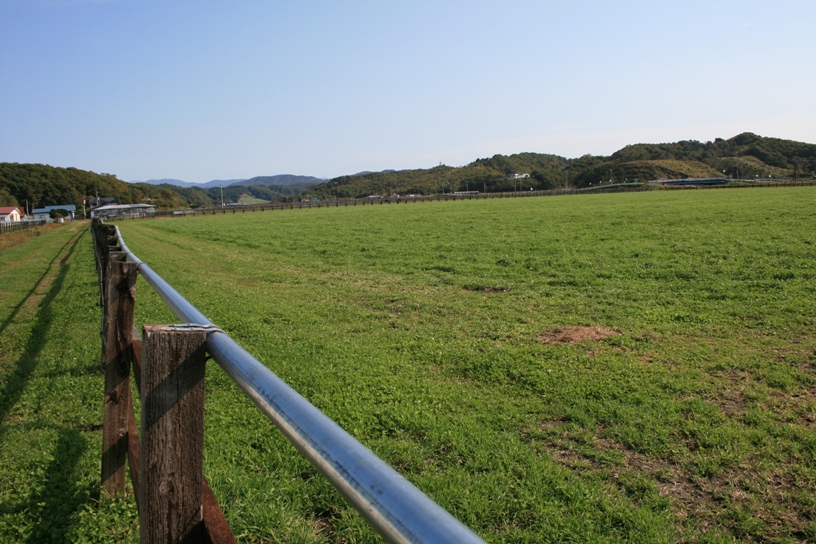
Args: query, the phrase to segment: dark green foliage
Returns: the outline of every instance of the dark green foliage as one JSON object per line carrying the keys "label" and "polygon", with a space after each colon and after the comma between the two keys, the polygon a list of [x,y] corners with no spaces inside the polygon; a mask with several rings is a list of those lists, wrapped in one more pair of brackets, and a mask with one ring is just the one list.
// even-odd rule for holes
{"label": "dark green foliage", "polygon": [[150,202],[160,207],[188,207],[187,202],[176,189],[183,190],[169,185],[153,186],[146,184],[129,184],[110,174],[99,174],[74,168],[60,168],[39,164],[0,163],[0,201],[5,194],[16,200],[18,204],[28,202],[29,208],[68,204],[74,204],[78,210],[82,210],[84,198],[93,196],[114,197],[123,204]]}
{"label": "dark green foliage", "polygon": [[84,196],[97,194],[115,197],[122,203],[138,202],[139,194],[133,193],[124,182],[109,174],[98,174],[73,168],[57,168],[46,165],[34,164],[0,163],[0,189],[6,190],[19,202],[28,201],[29,207],[41,207],[62,204],[75,204],[80,210]]}
{"label": "dark green foliage", "polygon": [[63,218],[69,215],[69,211],[62,209],[52,209],[49,213],[50,218],[53,219]]}
{"label": "dark green foliage", "polygon": [[15,197],[5,188],[0,188],[0,206],[19,206],[19,204]]}
{"label": "dark green foliage", "polygon": [[[169,184],[164,184],[162,185],[156,186],[174,193],[176,199],[181,198],[188,206],[193,208],[204,207],[209,207],[213,205],[214,201],[207,192],[199,188],[184,188]],[[187,207],[185,204],[180,207]],[[167,206],[159,206],[163,207]]]}
{"label": "dark green foliage", "polygon": [[544,171],[534,170],[531,175],[537,186],[536,189],[543,190],[547,190],[555,188],[561,180],[558,174],[552,171]]}
{"label": "dark green foliage", "polygon": [[213,204],[217,206],[221,204],[222,195],[224,204],[238,203],[244,195],[249,195],[254,198],[270,201],[279,200],[291,200],[296,198],[305,190],[314,185],[310,183],[304,184],[274,185],[234,185],[226,187],[217,187],[208,189],[206,193],[211,200]]}
{"label": "dark green foliage", "polygon": [[[122,204],[147,202],[164,209],[176,209],[209,207],[221,204],[221,188],[217,187],[206,190],[197,187],[185,188],[170,184],[126,183],[109,174],[98,174],[73,168],[59,168],[38,164],[0,163],[0,205],[18,205],[27,201],[30,208],[72,203],[81,211],[83,207],[83,199],[93,196],[114,197]],[[223,188],[224,203],[238,203],[244,194],[264,200],[289,199],[296,198],[303,191],[314,185],[313,181],[283,185],[269,185],[231,186]],[[284,181],[297,181],[298,176],[288,176]],[[262,181],[266,178],[255,178]]]}
{"label": "dark green foliage", "polygon": [[324,181],[319,178],[309,176],[291,175],[283,174],[285,175],[265,176],[260,176],[249,179],[240,184],[247,187],[254,186],[273,186],[277,187],[290,186],[294,186],[311,187]]}
{"label": "dark green foliage", "polygon": [[529,173],[533,170],[542,170],[540,171],[552,170],[559,171],[568,165],[569,160],[559,156],[547,154],[529,153],[521,153],[508,156],[496,155],[489,159],[478,159],[471,164],[471,166],[479,166],[490,169],[496,170],[506,175],[516,173]]}
{"label": "dark green foliage", "polygon": [[690,177],[725,176],[734,178],[775,177],[794,177],[800,174],[809,175],[816,169],[816,145],[774,138],[766,138],[750,133],[744,133],[727,140],[717,138],[713,142],[685,141],[663,144],[638,144],[625,147],[602,162],[591,166],[576,176],[576,185],[583,186],[608,180],[611,169],[618,181],[638,179],[644,181],[649,179]]}
{"label": "dark green foliage", "polygon": [[284,185],[259,185],[253,184],[243,188],[245,192],[256,198],[272,201],[273,200],[288,200],[295,199],[303,192],[314,186],[313,182],[306,182],[304,183],[291,183]]}

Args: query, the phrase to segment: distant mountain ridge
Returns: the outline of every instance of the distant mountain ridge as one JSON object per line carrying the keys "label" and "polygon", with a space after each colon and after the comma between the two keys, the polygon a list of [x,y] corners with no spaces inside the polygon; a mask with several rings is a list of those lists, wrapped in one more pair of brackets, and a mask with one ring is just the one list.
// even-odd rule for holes
{"label": "distant mountain ridge", "polygon": [[325,182],[325,179],[309,176],[282,174],[283,175],[265,176],[258,176],[247,179],[212,180],[205,183],[201,183],[189,182],[172,178],[160,179],[153,179],[142,181],[135,180],[130,182],[134,184],[139,183],[143,183],[151,185],[160,185],[167,184],[185,188],[198,188],[205,189],[219,187],[260,185],[265,186],[274,185],[283,186],[301,184],[310,184],[314,185]]}
{"label": "distant mountain ridge", "polygon": [[240,184],[246,181],[245,179],[214,180],[204,183],[189,182],[171,178],[166,178],[162,179],[153,179],[141,181],[135,180],[128,182],[133,184],[142,183],[152,185],[163,185],[165,184],[172,185],[184,188],[198,188],[205,189],[222,186],[224,187],[236,184]]}

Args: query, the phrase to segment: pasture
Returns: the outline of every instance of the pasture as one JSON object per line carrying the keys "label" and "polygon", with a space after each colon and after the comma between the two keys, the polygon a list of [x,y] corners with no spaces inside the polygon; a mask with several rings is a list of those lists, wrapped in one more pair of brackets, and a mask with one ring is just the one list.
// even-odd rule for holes
{"label": "pasture", "polygon": [[[804,541],[816,538],[816,282],[816,212],[812,187],[757,190],[693,191],[470,201],[284,211],[118,223],[130,248],[248,351],[443,506],[490,542],[657,542]],[[77,314],[36,316],[17,343],[3,344],[0,359],[2,385],[0,463],[1,492],[0,535],[10,535],[16,522],[27,528],[20,541],[37,541],[50,500],[44,490],[57,474],[73,483],[60,534],[92,539],[91,519],[117,523],[117,538],[134,539],[135,508],[124,500],[99,500],[91,478],[98,462],[101,389],[95,281],[89,235],[78,232],[77,250],[58,262],[66,274],[55,296],[70,296]],[[250,542],[374,542],[378,538],[238,390],[213,362],[207,372],[205,472],[239,540]],[[136,294],[138,323],[171,323],[177,321],[142,280]],[[4,296],[23,298],[40,269],[19,276],[17,289],[5,286],[14,258],[40,238],[0,253]],[[42,433],[41,456],[18,458],[19,443]],[[29,354],[42,359],[52,343],[80,360],[66,363],[58,353],[32,367]],[[4,306],[0,317],[10,330],[24,313]],[[41,411],[52,394],[66,397],[58,412]],[[41,347],[32,331],[47,324]],[[73,456],[54,453],[73,444]]]}

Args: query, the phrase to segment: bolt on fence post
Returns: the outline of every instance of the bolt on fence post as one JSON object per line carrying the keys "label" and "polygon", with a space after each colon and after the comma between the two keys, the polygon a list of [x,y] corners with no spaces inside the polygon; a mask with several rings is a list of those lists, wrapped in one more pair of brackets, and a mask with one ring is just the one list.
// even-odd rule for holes
{"label": "bolt on fence post", "polygon": [[203,460],[205,351],[206,333],[201,330],[191,330],[187,327],[170,325],[144,325],[143,330],[141,437],[141,499],[140,516],[141,542],[197,542],[204,538],[203,511]]}
{"label": "bolt on fence post", "polygon": [[109,252],[105,280],[105,295],[102,331],[102,365],[104,372],[104,409],[102,475],[102,487],[111,496],[125,493],[128,440],[128,413],[132,401],[130,387],[131,345],[133,338],[134,310],[137,267],[135,263],[125,262],[126,254],[119,252]]}

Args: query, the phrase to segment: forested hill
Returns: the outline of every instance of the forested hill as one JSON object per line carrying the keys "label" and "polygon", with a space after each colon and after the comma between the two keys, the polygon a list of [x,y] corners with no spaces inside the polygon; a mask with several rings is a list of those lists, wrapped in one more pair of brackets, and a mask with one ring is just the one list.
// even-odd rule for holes
{"label": "forested hill", "polygon": [[[336,178],[313,186],[317,179],[303,176],[273,176],[252,178],[244,185],[203,189],[198,187],[186,188],[168,184],[127,183],[110,174],[99,174],[74,168],[60,168],[39,164],[0,163],[0,206],[29,204],[30,208],[72,203],[81,209],[83,198],[96,196],[117,198],[120,203],[150,202],[160,208],[181,208],[211,206],[219,202],[232,203],[251,197],[264,200],[300,198],[301,194],[322,198],[343,197],[363,197],[373,194],[425,194],[469,190],[492,192],[551,188],[563,186],[584,187],[607,181],[632,182],[663,178],[705,177],[758,178],[816,178],[816,145],[744,133],[727,140],[718,138],[712,142],[685,141],[663,144],[637,144],[628,146],[607,157],[587,155],[574,159],[539,153],[522,153],[476,160],[464,167],[439,166],[435,168],[397,171],[368,172]],[[522,177],[507,177],[513,174],[526,175]]]}
{"label": "forested hill", "polygon": [[253,186],[312,186],[323,182],[324,180],[316,177],[284,174],[283,175],[267,176],[259,176],[240,182],[232,183],[233,186],[244,186],[248,187]]}
{"label": "forested hill", "polygon": [[[278,176],[254,178],[258,183],[246,179],[246,185],[237,185],[221,188],[180,187],[172,184],[127,183],[110,174],[100,174],[74,168],[62,168],[39,164],[0,163],[0,206],[25,206],[27,201],[30,208],[64,204],[73,204],[81,211],[83,199],[98,195],[102,197],[115,197],[121,204],[140,203],[151,203],[160,208],[183,209],[193,207],[206,207],[222,203],[237,203],[243,198],[250,197],[264,200],[297,198],[303,191],[314,185],[315,178],[300,176]],[[284,178],[281,185],[270,185],[276,178]]]}
{"label": "forested hill", "polygon": [[[463,167],[439,166],[431,169],[373,172],[335,178],[310,190],[307,194],[320,197],[362,197],[373,194],[419,194],[471,190],[494,192],[521,189],[545,189],[564,186],[585,187],[613,179],[619,182],[631,182],[665,178],[706,177],[726,177],[746,179],[767,178],[812,178],[816,169],[816,145],[744,133],[727,140],[719,138],[712,142],[686,141],[663,144],[637,144],[628,146],[609,156],[586,155],[576,159],[568,159],[554,155],[526,153],[479,159]],[[508,178],[512,174],[530,174],[523,178]]]}
{"label": "forested hill", "polygon": [[205,196],[204,192],[163,185],[155,186],[144,184],[129,184],[110,174],[100,174],[74,168],[62,168],[36,164],[0,163],[0,205],[11,205],[24,207],[27,201],[30,208],[64,204],[73,204],[81,211],[85,197],[114,197],[122,204],[149,202],[160,207],[175,208],[185,208],[194,202],[201,201],[197,192]]}

